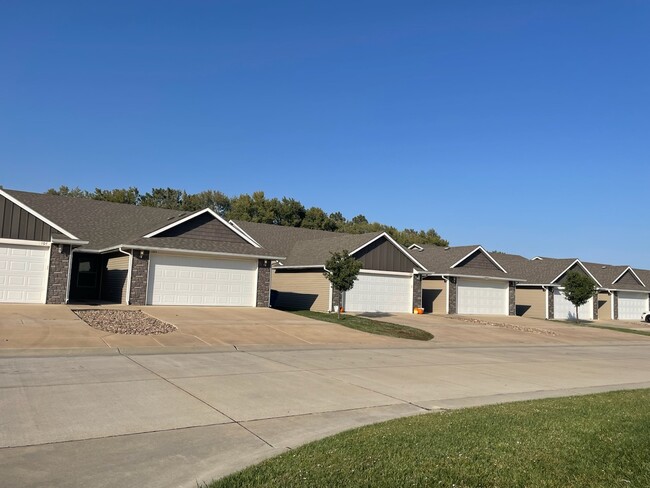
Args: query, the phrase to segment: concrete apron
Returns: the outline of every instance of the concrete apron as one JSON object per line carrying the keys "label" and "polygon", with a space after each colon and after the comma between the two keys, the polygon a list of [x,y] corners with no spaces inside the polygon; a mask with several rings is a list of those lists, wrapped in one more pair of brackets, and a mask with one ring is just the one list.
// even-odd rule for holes
{"label": "concrete apron", "polygon": [[17,358],[0,358],[0,406],[3,416],[0,432],[0,471],[7,486],[189,486],[221,476],[314,439],[373,422],[444,409],[499,402],[650,386],[650,345],[640,345],[440,348],[436,349],[359,349],[275,350],[219,353]]}

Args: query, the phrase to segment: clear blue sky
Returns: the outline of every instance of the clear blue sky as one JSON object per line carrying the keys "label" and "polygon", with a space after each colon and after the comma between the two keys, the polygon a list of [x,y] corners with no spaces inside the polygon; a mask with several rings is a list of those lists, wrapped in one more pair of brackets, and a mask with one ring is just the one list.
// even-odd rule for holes
{"label": "clear blue sky", "polygon": [[193,192],[211,188],[232,195],[262,190],[269,196],[286,196],[351,217],[358,214],[399,227],[434,228],[454,245],[481,243],[487,248],[527,255],[577,256],[583,259],[650,268],[650,3],[646,1],[421,1],[215,1],[0,2],[0,184],[8,188],[41,191],[64,184],[88,189],[136,186],[145,192],[153,187],[178,187]]}

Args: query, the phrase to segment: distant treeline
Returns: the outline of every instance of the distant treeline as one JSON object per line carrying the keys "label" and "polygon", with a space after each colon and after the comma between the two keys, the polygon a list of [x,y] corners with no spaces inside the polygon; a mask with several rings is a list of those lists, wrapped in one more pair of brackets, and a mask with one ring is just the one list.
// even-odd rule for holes
{"label": "distant treeline", "polygon": [[414,243],[447,246],[448,242],[440,237],[434,229],[423,230],[407,229],[399,230],[394,227],[376,222],[369,222],[364,215],[358,215],[348,220],[339,211],[328,214],[318,207],[305,208],[299,201],[291,198],[266,198],[262,191],[230,197],[218,191],[208,190],[193,194],[181,190],[169,188],[153,188],[150,192],[142,193],[135,187],[109,190],[96,188],[93,192],[62,186],[57,189],[51,188],[46,193],[66,196],[186,211],[194,211],[209,207],[223,218],[254,222],[358,234],[368,232],[385,231],[397,241],[406,246]]}

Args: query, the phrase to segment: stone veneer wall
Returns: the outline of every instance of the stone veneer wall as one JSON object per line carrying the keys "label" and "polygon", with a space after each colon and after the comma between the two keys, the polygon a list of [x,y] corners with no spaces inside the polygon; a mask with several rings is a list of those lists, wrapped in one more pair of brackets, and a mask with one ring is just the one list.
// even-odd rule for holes
{"label": "stone veneer wall", "polygon": [[509,301],[508,314],[511,316],[516,316],[516,282],[509,282],[509,291],[508,289],[509,297]]}
{"label": "stone veneer wall", "polygon": [[258,261],[257,282],[256,307],[270,307],[271,274],[271,260],[259,259]]}
{"label": "stone veneer wall", "polygon": [[593,319],[596,320],[599,318],[598,296],[598,292],[597,291],[592,300],[593,304]]}
{"label": "stone veneer wall", "polygon": [[413,308],[422,308],[422,279],[421,275],[413,275]]}
{"label": "stone veneer wall", "polygon": [[618,320],[618,292],[614,291],[613,293],[612,291],[612,300],[613,316],[614,320]]}
{"label": "stone veneer wall", "polygon": [[149,258],[150,256],[149,251],[142,251],[142,257],[140,257],[141,251],[133,250],[132,252],[133,256],[131,274],[129,300],[128,304],[141,306],[146,304],[147,284],[148,278]]}
{"label": "stone veneer wall", "polygon": [[448,314],[457,314],[457,281],[456,277],[450,277],[448,282],[449,298],[449,307]]}
{"label": "stone veneer wall", "polygon": [[71,245],[53,244],[52,243],[50,253],[48,279],[46,295],[46,303],[51,304],[65,304],[68,284],[68,278],[70,270],[70,261]]}
{"label": "stone veneer wall", "polygon": [[548,319],[554,319],[554,288],[549,286],[548,290],[547,297]]}

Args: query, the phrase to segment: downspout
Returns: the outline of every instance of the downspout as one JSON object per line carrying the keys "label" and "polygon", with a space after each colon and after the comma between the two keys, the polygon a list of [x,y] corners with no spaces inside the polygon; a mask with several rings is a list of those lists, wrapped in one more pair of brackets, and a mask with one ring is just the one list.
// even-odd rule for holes
{"label": "downspout", "polygon": [[129,264],[127,276],[126,304],[130,306],[130,301],[131,279],[132,265],[133,259],[133,255],[123,250],[122,247],[118,247],[118,252],[119,252],[128,256],[129,256]]}
{"label": "downspout", "polygon": [[[67,305],[69,302],[69,295],[71,283],[72,267],[73,258],[73,254],[75,251],[71,245],[70,247],[70,251],[68,272],[67,281],[66,291],[65,302]],[[64,244],[59,244],[60,247]]]}

